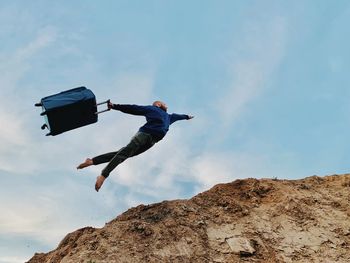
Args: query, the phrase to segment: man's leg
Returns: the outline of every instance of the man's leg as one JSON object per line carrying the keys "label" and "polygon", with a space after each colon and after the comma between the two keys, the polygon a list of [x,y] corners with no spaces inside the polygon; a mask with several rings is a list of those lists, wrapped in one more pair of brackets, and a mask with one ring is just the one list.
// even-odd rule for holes
{"label": "man's leg", "polygon": [[155,142],[152,137],[152,136],[146,133],[138,132],[131,140],[128,145],[120,149],[114,156],[110,161],[107,166],[103,169],[101,174],[105,177],[107,178],[112,170],[121,163],[127,159],[134,156],[139,154],[147,150],[152,147],[155,143]]}
{"label": "man's leg", "polygon": [[117,165],[119,164],[129,157],[137,155],[145,151],[154,145],[155,143],[149,134],[141,133],[137,133],[132,139],[130,143],[126,146],[117,151],[108,153],[102,154],[91,159],[87,158],[84,162],[77,166],[77,169],[82,169],[92,165],[98,165],[104,163],[110,162],[113,158],[117,156],[118,161],[116,161]]}
{"label": "man's leg", "polygon": [[102,170],[102,174],[96,178],[95,189],[98,192],[105,180],[113,169],[128,158],[139,154],[147,150],[152,147],[155,143],[151,135],[144,133],[138,132],[132,139],[129,144],[118,151],[106,167]]}
{"label": "man's leg", "polygon": [[112,152],[104,154],[95,157],[91,159],[92,158],[87,158],[84,162],[77,166],[77,169],[82,169],[92,165],[97,165],[103,163],[109,162],[116,154],[118,152]]}

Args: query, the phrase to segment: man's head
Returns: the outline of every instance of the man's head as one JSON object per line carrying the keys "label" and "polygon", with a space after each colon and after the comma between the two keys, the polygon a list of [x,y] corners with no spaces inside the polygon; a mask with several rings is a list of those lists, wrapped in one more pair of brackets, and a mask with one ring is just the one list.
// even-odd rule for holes
{"label": "man's head", "polygon": [[165,111],[167,111],[167,107],[168,108],[166,104],[164,102],[160,101],[154,101],[152,105],[160,108],[164,110]]}

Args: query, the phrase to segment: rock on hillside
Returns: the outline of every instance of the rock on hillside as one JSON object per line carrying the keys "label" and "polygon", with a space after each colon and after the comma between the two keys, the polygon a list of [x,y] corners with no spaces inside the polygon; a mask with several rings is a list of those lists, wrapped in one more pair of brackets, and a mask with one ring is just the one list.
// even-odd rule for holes
{"label": "rock on hillside", "polygon": [[33,263],[74,262],[95,263],[128,262],[192,262],[315,262],[350,262],[350,174],[321,177],[315,176],[300,180],[254,179],[237,180],[231,183],[221,184],[188,200],[166,201],[150,205],[141,205],[130,209],[99,229],[86,227],[69,234],[63,239],[56,249],[48,253],[38,253],[28,262]]}

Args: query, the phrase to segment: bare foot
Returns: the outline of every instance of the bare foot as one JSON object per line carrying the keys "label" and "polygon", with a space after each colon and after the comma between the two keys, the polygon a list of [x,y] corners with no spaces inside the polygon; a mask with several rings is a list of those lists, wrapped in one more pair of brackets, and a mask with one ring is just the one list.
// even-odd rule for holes
{"label": "bare foot", "polygon": [[89,166],[93,165],[93,163],[92,159],[88,158],[85,160],[86,161],[77,166],[77,169],[82,169]]}
{"label": "bare foot", "polygon": [[106,178],[104,176],[100,175],[99,177],[98,175],[95,185],[95,190],[98,192],[102,185],[103,185],[104,181]]}

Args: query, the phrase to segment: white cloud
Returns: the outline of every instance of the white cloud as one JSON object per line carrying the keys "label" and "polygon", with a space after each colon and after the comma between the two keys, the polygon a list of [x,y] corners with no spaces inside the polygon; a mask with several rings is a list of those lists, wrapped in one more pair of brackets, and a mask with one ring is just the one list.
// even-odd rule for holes
{"label": "white cloud", "polygon": [[0,134],[0,143],[2,146],[2,150],[7,150],[9,149],[11,145],[18,146],[22,145],[28,141],[27,136],[22,132],[24,127],[22,120],[17,116],[14,114],[10,112],[5,109],[0,108],[0,121],[1,125]]}
{"label": "white cloud", "polygon": [[[39,31],[38,34],[33,40],[19,48],[10,54],[0,54],[2,58],[0,65],[2,76],[0,80],[1,89],[0,94],[4,98],[0,107],[0,121],[1,125],[0,134],[0,142],[1,146],[0,151],[0,167],[2,170],[13,171],[18,169],[18,163],[21,162],[21,156],[27,159],[31,156],[22,156],[22,153],[26,151],[26,148],[33,146],[27,131],[28,117],[26,106],[26,102],[20,101],[18,94],[19,91],[18,82],[24,75],[30,64],[30,59],[35,55],[51,44],[56,38],[56,33],[54,29],[49,27]],[[27,164],[26,169],[30,167],[30,161],[26,161]]]}
{"label": "white cloud", "polygon": [[24,47],[17,50],[13,57],[12,63],[20,63],[20,64],[29,59],[33,57],[33,55],[34,55],[39,52],[43,49],[47,47],[54,42],[57,38],[57,33],[54,27],[45,27],[39,31],[37,36],[34,40],[29,43]]}
{"label": "white cloud", "polygon": [[[83,225],[89,225],[93,224],[96,227],[102,227],[106,221],[109,213],[118,211],[117,207],[121,206],[118,200],[115,200],[113,194],[107,190],[100,196],[93,189],[93,184],[86,186],[86,180],[69,179],[69,176],[61,175],[62,179],[58,178],[52,179],[52,184],[48,178],[46,183],[37,180],[27,180],[25,186],[19,182],[16,188],[22,192],[16,196],[8,195],[9,189],[1,193],[1,201],[0,208],[3,211],[0,216],[0,235],[18,236],[54,247],[67,233],[75,230]],[[11,187],[15,184],[8,183],[3,184]],[[31,189],[36,189],[35,194]],[[53,173],[47,176],[55,176]],[[84,205],[88,202],[89,206]]]}
{"label": "white cloud", "polygon": [[19,89],[18,82],[24,75],[30,66],[30,60],[36,55],[56,41],[57,37],[57,33],[55,29],[51,27],[47,27],[40,30],[38,30],[37,34],[32,41],[26,43],[12,52],[13,53],[0,53],[1,60],[0,65],[0,69],[2,73],[2,76],[0,80],[0,83],[3,88],[0,90],[0,94],[6,96],[8,103],[15,101],[17,93],[15,92]]}
{"label": "white cloud", "polygon": [[28,260],[28,258],[20,257],[22,256],[0,256],[0,263],[15,263],[24,262]]}
{"label": "white cloud", "polygon": [[[222,154],[215,153],[211,154],[210,153],[206,153],[198,157],[193,161],[191,169],[191,175],[197,182],[199,185],[201,191],[205,190],[219,183],[223,183],[231,181],[235,178],[231,177],[235,174],[234,160],[232,160],[226,156]],[[239,173],[236,178],[240,177]]]}
{"label": "white cloud", "polygon": [[286,44],[286,37],[287,23],[286,19],[278,16],[271,18],[261,15],[246,23],[243,27],[244,34],[234,46],[235,54],[233,61],[229,68],[228,72],[231,72],[231,81],[227,90],[221,97],[216,105],[218,105],[217,109],[221,114],[223,126],[226,127],[230,125],[246,110],[247,106],[260,96],[267,87],[267,83],[273,72],[279,65],[283,57]]}
{"label": "white cloud", "polygon": [[32,233],[35,229],[39,229],[41,225],[45,219],[42,214],[42,208],[44,211],[46,207],[39,207],[43,204],[37,200],[31,198],[35,203],[35,205],[31,205],[25,202],[21,202],[20,200],[16,200],[11,201],[9,200],[1,206],[3,212],[1,216],[0,221],[1,225],[0,232],[4,234],[8,233],[7,230],[11,233],[20,233],[25,234]]}
{"label": "white cloud", "polygon": [[[121,185],[128,187],[130,191],[136,194],[158,199],[164,199],[175,198],[181,190],[176,183],[182,180],[187,180],[183,176],[187,176],[189,158],[189,149],[181,138],[180,134],[173,134],[172,137],[169,133],[165,138],[154,146],[149,150],[137,156],[127,160],[115,169],[109,179]],[[186,126],[186,122],[180,125]],[[183,127],[184,130],[189,127]]]}
{"label": "white cloud", "polygon": [[114,85],[119,92],[116,94],[111,93],[112,96],[118,100],[114,103],[127,103],[132,104],[136,102],[139,104],[143,103],[148,105],[154,96],[153,92],[154,82],[154,73],[150,70],[147,72],[142,71],[122,72],[116,76]]}

